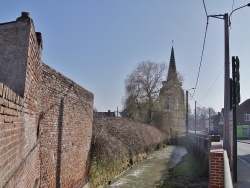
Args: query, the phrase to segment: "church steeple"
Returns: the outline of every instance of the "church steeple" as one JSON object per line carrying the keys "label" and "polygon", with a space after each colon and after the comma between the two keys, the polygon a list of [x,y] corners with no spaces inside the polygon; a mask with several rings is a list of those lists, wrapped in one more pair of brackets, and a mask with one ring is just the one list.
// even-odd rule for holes
{"label": "church steeple", "polygon": [[177,75],[176,66],[175,60],[174,49],[172,45],[170,60],[168,72],[167,81],[177,79]]}

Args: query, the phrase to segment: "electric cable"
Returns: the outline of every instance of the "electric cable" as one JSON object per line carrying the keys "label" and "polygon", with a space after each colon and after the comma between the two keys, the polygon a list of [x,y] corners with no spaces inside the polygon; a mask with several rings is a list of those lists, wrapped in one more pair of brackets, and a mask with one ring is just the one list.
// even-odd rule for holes
{"label": "electric cable", "polygon": [[216,79],[215,80],[212,85],[204,96],[203,98],[204,98],[208,95],[215,84],[218,80],[218,79],[221,75],[221,74],[224,69],[224,65]]}
{"label": "electric cable", "polygon": [[204,9],[206,14],[207,19],[205,33],[203,43],[201,57],[199,66],[198,73],[195,86],[194,89],[194,93],[193,91],[192,97],[193,97],[196,91],[197,86],[199,79],[201,67],[203,59],[204,51],[206,42],[206,38],[208,29],[209,19],[206,8],[205,1],[203,0]]}

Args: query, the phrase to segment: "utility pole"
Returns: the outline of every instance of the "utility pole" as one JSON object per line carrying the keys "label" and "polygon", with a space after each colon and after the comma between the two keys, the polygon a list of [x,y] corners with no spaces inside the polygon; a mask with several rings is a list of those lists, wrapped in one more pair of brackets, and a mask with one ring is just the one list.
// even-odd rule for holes
{"label": "utility pole", "polygon": [[189,108],[188,103],[188,90],[191,90],[195,88],[189,88],[191,89],[187,89],[186,92],[186,136],[188,136],[188,119],[189,109],[188,106]]}
{"label": "utility pole", "polygon": [[186,136],[188,136],[188,90],[186,90]]}
{"label": "utility pole", "polygon": [[231,155],[229,149],[230,149],[229,144],[229,119],[230,99],[230,69],[229,64],[230,66],[229,47],[229,18],[228,13],[223,14],[225,15],[210,15],[207,17],[212,17],[225,20],[224,21],[224,65],[224,109],[224,120],[223,139],[223,148],[227,151],[229,159],[231,158]]}
{"label": "utility pole", "polygon": [[237,105],[239,104],[240,100],[240,83],[239,62],[239,58],[236,56],[235,58],[233,55],[232,60],[232,99],[232,103],[233,121],[233,181],[236,182],[237,182],[237,117],[236,113],[237,109]]}
{"label": "utility pole", "polygon": [[229,47],[229,20],[227,12],[223,17],[224,19],[224,24],[225,40],[224,38],[225,46],[225,60],[224,64],[225,68],[224,79],[224,132],[223,143],[223,147],[227,152],[229,159],[231,158],[231,151],[229,143],[230,138],[229,137],[229,117],[230,99],[230,69],[229,64],[230,66]]}
{"label": "utility pole", "polygon": [[208,17],[218,18],[219,19],[223,19],[224,21],[224,33],[225,57],[224,67],[225,71],[224,78],[224,121],[223,140],[223,147],[227,152],[230,163],[230,165],[232,161],[231,154],[231,144],[229,144],[230,140],[229,135],[229,120],[230,100],[230,70],[229,63],[230,65],[229,48],[229,19],[233,12],[235,12],[235,11],[248,6],[249,7],[250,7],[250,3],[235,9],[230,13],[230,16],[228,16],[228,13],[217,15],[208,15]]}
{"label": "utility pole", "polygon": [[211,119],[210,111],[211,109],[209,107],[209,126],[208,133],[210,133],[211,120],[210,117]]}
{"label": "utility pole", "polygon": [[197,101],[195,101],[195,135],[196,133],[196,105]]}

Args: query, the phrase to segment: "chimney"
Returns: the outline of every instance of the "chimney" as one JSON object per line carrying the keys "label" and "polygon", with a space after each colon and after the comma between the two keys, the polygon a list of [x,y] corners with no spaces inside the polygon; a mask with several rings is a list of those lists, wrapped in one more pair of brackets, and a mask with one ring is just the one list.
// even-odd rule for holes
{"label": "chimney", "polygon": [[43,49],[43,43],[42,36],[41,32],[36,32],[36,36],[38,44],[41,48],[42,51]]}
{"label": "chimney", "polygon": [[29,12],[22,12],[20,17],[17,18],[16,21],[27,21],[28,20],[29,22],[30,18],[31,20]]}

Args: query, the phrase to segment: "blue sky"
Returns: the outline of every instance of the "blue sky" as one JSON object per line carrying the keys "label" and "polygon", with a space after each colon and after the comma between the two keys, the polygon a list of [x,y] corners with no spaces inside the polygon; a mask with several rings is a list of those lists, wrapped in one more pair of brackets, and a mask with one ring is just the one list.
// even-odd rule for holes
{"label": "blue sky", "polygon": [[[44,62],[93,93],[95,97],[94,104],[98,111],[115,111],[117,107],[122,110],[122,100],[125,95],[124,84],[127,75],[132,72],[138,63],[149,60],[160,63],[169,63],[172,40],[174,40],[174,46],[177,69],[184,77],[183,90],[195,87],[200,62],[206,23],[206,17],[202,1],[198,0],[185,1],[181,0],[80,0],[70,1],[66,0],[28,1],[19,1],[9,0],[1,2],[0,11],[0,22],[10,22],[20,16],[22,11],[29,12],[35,24],[36,30],[42,33],[44,45],[42,58]],[[224,85],[224,25],[223,20],[210,18],[205,46],[204,55],[197,87],[194,98],[198,101],[198,105],[204,107],[211,107],[218,111],[224,106]],[[250,6],[236,11],[232,16],[232,23],[230,31],[230,54],[239,56],[241,64],[241,101],[250,98],[249,86],[250,56]],[[208,15],[230,13],[234,9],[250,2],[243,0],[205,0]],[[190,100],[192,107],[195,100]]]}

